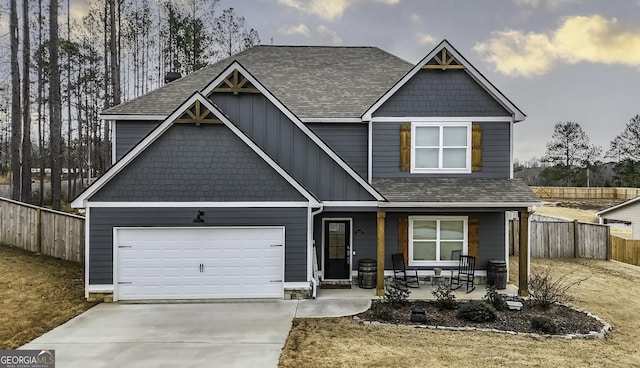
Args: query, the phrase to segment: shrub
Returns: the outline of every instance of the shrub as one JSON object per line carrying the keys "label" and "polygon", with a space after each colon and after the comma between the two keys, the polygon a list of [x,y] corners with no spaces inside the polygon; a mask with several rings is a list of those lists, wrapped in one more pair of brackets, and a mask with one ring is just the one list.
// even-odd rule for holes
{"label": "shrub", "polygon": [[567,291],[572,287],[587,279],[583,279],[573,282],[567,281],[567,277],[571,274],[564,274],[560,276],[554,276],[551,272],[551,270],[548,266],[540,271],[532,272],[529,284],[529,290],[533,304],[543,309],[547,309],[553,304],[557,302],[565,303],[573,300],[573,298]]}
{"label": "shrub", "polygon": [[399,286],[394,284],[391,284],[386,287],[384,298],[384,302],[394,308],[398,308],[403,306],[407,304],[410,291]]}
{"label": "shrub", "polygon": [[530,318],[530,322],[533,329],[549,334],[554,334],[557,330],[557,326],[554,320],[549,317],[545,316],[533,316]]}
{"label": "shrub", "polygon": [[507,306],[506,300],[505,300],[504,296],[497,292],[496,286],[489,286],[483,299],[487,303],[495,308],[495,309],[500,311],[505,309]]}
{"label": "shrub", "polygon": [[443,310],[453,310],[458,308],[459,303],[455,300],[455,296],[450,288],[439,285],[437,289],[432,291],[432,293],[436,299],[435,303],[438,309]]}
{"label": "shrub", "polygon": [[469,321],[476,322],[483,322],[494,321],[497,317],[497,313],[494,307],[484,302],[477,302],[473,301],[464,304],[460,308],[457,314],[459,318]]}
{"label": "shrub", "polygon": [[393,316],[393,310],[389,304],[385,302],[382,299],[372,300],[371,309],[374,318],[386,321],[391,320]]}

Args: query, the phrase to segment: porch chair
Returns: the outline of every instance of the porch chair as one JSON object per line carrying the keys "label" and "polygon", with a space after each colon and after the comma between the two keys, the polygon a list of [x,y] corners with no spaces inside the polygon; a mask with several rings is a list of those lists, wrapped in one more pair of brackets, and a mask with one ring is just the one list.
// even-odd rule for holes
{"label": "porch chair", "polygon": [[474,282],[474,276],[476,260],[475,256],[461,255],[459,257],[459,262],[457,271],[453,270],[451,278],[451,289],[455,290],[459,288],[464,284],[466,284],[466,288],[467,294],[475,289]]}
{"label": "porch chair", "polygon": [[396,285],[400,285],[404,287],[419,288],[419,282],[418,277],[417,270],[407,270],[406,265],[404,261],[404,253],[398,253],[396,254],[392,254],[392,262],[394,274],[394,282]]}

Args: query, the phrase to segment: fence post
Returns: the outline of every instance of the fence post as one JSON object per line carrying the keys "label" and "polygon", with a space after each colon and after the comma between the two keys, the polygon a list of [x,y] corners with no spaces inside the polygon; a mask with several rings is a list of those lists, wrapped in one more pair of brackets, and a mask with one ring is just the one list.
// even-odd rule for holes
{"label": "fence post", "polygon": [[607,226],[606,245],[606,260],[610,261],[611,259],[611,235],[610,230],[611,232],[610,226]]}
{"label": "fence post", "polygon": [[573,237],[574,241],[573,248],[574,258],[579,258],[579,224],[578,220],[574,220],[573,223],[573,231],[574,235]]}
{"label": "fence post", "polygon": [[36,230],[36,236],[37,252],[42,255],[42,212],[40,208],[37,209]]}

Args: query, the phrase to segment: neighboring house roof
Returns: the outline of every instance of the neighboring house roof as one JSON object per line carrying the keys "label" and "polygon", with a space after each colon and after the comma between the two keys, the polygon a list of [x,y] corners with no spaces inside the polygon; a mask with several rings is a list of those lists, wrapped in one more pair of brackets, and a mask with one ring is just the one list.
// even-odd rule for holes
{"label": "neighboring house roof", "polygon": [[640,196],[636,197],[628,200],[624,202],[602,210],[595,213],[596,216],[601,217],[601,215],[608,214],[606,213],[614,212],[618,210],[631,205],[635,205],[640,206]]}
{"label": "neighboring house roof", "polygon": [[260,45],[252,48],[229,58],[203,68],[147,94],[104,111],[101,116],[107,119],[139,119],[143,118],[160,120],[170,114],[189,96],[196,91],[201,91],[233,62],[238,61],[278,99],[300,119],[327,118],[335,119],[344,118],[360,118],[366,110],[414,66],[410,63],[375,47],[273,46]]}
{"label": "neighboring house roof", "polygon": [[384,205],[395,206],[401,206],[406,205],[424,207],[432,206],[443,207],[454,207],[458,206],[471,207],[524,207],[542,205],[541,201],[521,179],[482,179],[460,178],[381,178],[373,180],[373,185],[390,203]]}
{"label": "neighboring house roof", "polygon": [[[516,122],[524,120],[527,116],[503,94],[454,48],[447,40],[444,40],[420,61],[401,79],[396,83],[369,108],[363,115],[363,120],[371,120],[375,111],[379,108],[426,65],[430,63],[432,59],[437,59],[444,56],[450,60],[440,60],[444,65],[453,62],[466,71],[470,76],[508,111],[512,114],[513,118]],[[430,65],[427,67],[438,67],[435,65]],[[443,49],[447,50],[441,55]]]}
{"label": "neighboring house roof", "polygon": [[[198,101],[204,108],[210,112],[235,134],[279,174],[284,178],[309,201],[310,206],[318,207],[320,204],[316,197],[299,183],[253,141],[239,129],[212,103],[204,96],[196,91],[192,96],[182,103],[180,107],[173,112],[164,122],[157,127],[121,159],[108,170],[82,193],[71,203],[72,207],[77,208],[82,208],[87,207],[88,200],[102,188],[131,162],[173,125],[177,119],[181,116]],[[190,203],[181,203],[182,206],[188,206]]]}

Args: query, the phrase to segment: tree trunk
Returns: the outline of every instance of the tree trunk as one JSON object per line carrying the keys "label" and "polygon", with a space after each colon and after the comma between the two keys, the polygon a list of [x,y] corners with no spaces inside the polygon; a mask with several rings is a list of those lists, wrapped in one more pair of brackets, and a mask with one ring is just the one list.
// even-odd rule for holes
{"label": "tree trunk", "polygon": [[[38,94],[37,98],[38,104],[38,142],[40,167],[39,184],[39,205],[44,206],[44,182],[45,170],[44,147],[44,127],[42,122],[43,118],[43,97],[44,91],[43,70],[44,68],[42,55],[39,55],[38,60]],[[38,14],[39,29],[38,34],[38,46],[42,48],[43,29],[42,0],[38,0],[38,5],[39,7]]]}
{"label": "tree trunk", "polygon": [[31,177],[31,170],[32,162],[31,157],[32,153],[31,140],[31,118],[30,95],[30,45],[29,22],[29,0],[23,0],[23,112],[22,162],[22,179],[21,201],[27,203],[32,203]]}
{"label": "tree trunk", "polygon": [[18,21],[16,0],[10,0],[10,29],[11,77],[12,100],[11,111],[11,161],[12,183],[12,198],[15,200],[20,200],[21,182],[20,152],[22,136],[20,106],[21,108],[20,91],[20,73],[18,61]]}
{"label": "tree trunk", "polygon": [[60,71],[58,59],[59,44],[58,33],[58,0],[51,0],[49,8],[49,20],[50,24],[49,37],[50,82],[49,93],[50,135],[51,167],[51,180],[52,208],[58,210],[61,208],[61,178],[62,174],[61,159],[61,128],[62,124],[61,120],[60,77]]}

